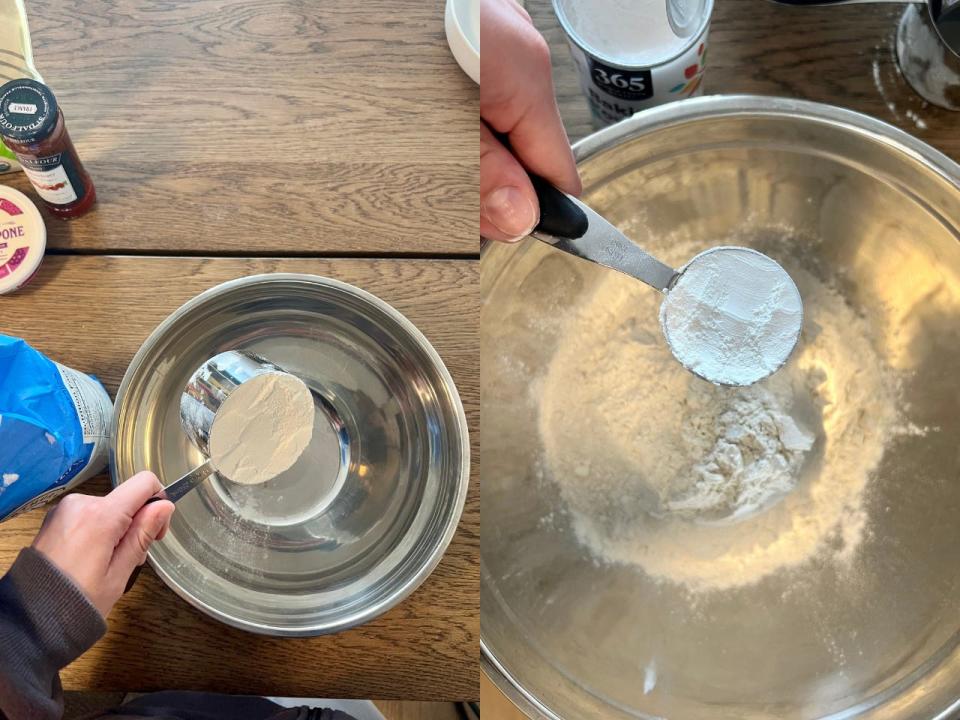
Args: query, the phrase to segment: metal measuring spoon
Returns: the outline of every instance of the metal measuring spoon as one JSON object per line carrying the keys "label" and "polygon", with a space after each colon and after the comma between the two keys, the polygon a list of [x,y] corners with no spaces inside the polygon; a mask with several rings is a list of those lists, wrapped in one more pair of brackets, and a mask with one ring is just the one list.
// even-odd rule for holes
{"label": "metal measuring spoon", "polygon": [[[932,24],[943,43],[955,54],[960,56],[960,2],[956,0],[927,0],[923,2],[917,2],[913,3],[927,6]],[[800,6],[814,6],[885,3],[905,4],[903,0],[772,0],[780,4]]]}
{"label": "metal measuring spoon", "polygon": [[[802,326],[802,303],[799,292],[790,277],[777,262],[753,249],[737,247],[716,247],[699,254],[678,270],[663,263],[639,247],[608,221],[581,201],[562,192],[540,177],[530,176],[540,204],[540,220],[530,236],[571,255],[617,271],[641,281],[663,293],[683,293],[702,281],[707,273],[714,273],[720,258],[728,268],[743,264],[745,271],[736,282],[725,283],[714,278],[706,278],[718,288],[715,307],[698,307],[696,312],[713,313],[721,322],[712,328],[706,325],[695,326],[697,317],[689,312],[672,311],[666,299],[661,309],[661,328],[672,353],[689,371],[717,385],[750,385],[770,375],[784,364],[796,346]],[[781,315],[775,338],[736,333],[732,329],[744,323],[722,323],[728,308],[749,310],[771,301],[791,311]],[[788,295],[771,298],[762,296],[769,286]],[[757,273],[769,273],[763,279],[775,282],[751,282]],[[732,364],[741,363],[736,372],[730,372]],[[755,362],[759,352],[763,359],[762,363]]]}
{"label": "metal measuring spoon", "polygon": [[[211,475],[215,471],[212,462],[208,460],[199,466],[193,469],[145,501],[144,506],[162,500],[168,500],[175,503]],[[134,585],[142,569],[142,565],[136,567],[130,576],[124,589],[124,593],[128,592]]]}
{"label": "metal measuring spoon", "polygon": [[[209,439],[217,411],[231,393],[244,382],[260,375],[286,371],[258,356],[244,351],[227,351],[217,355],[203,363],[191,376],[181,396],[180,415],[183,430],[194,446],[207,458],[204,462],[161,490],[145,502],[143,506],[162,500],[168,500],[175,503],[199,485],[217,470],[210,458]],[[128,581],[125,592],[134,585],[141,568],[137,567]]]}

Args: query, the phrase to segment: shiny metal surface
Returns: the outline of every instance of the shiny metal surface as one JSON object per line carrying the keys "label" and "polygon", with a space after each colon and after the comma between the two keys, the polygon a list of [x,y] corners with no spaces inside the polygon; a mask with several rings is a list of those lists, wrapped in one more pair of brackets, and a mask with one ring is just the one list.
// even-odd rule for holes
{"label": "shiny metal surface", "polygon": [[[818,104],[782,99],[734,96],[698,98],[650,110],[583,139],[575,148],[584,182],[585,201],[618,226],[647,229],[634,239],[656,253],[668,237],[724,238],[737,233],[748,245],[775,242],[787,232],[807,241],[796,261],[811,269],[837,268],[845,297],[880,333],[879,354],[903,376],[904,419],[937,431],[898,439],[888,449],[868,487],[869,534],[858,550],[856,582],[837,584],[827,569],[812,564],[797,578],[804,590],[785,599],[777,578],[693,599],[682,587],[652,580],[633,566],[599,564],[576,540],[542,462],[536,394],[530,392],[561,342],[554,318],[590,295],[610,274],[535,242],[486,245],[482,255],[481,365],[483,369],[481,465],[484,530],[481,537],[481,619],[485,667],[530,717],[569,720],[648,718],[730,719],[779,718],[944,718],[960,710],[960,481],[960,412],[960,166],[915,138],[870,117]],[[639,440],[657,448],[656,437]]]}
{"label": "shiny metal surface", "polygon": [[229,350],[207,360],[191,375],[184,388],[180,400],[180,416],[184,431],[193,443],[205,456],[209,456],[209,438],[215,416],[223,402],[239,385],[257,376],[273,372],[286,373],[284,369],[248,352]]}
{"label": "shiny metal surface", "polygon": [[[896,46],[899,69],[916,93],[929,102],[949,110],[960,110],[960,4],[953,0],[927,0],[923,2],[907,3],[896,30]],[[886,3],[903,4],[901,0],[773,0],[782,4],[811,6]]]}
{"label": "shiny metal surface", "polygon": [[211,462],[207,460],[197,467],[189,471],[184,475],[171,483],[165,486],[161,492],[157,494],[156,499],[165,499],[175,503],[181,499],[201,483],[214,472],[214,468]]}
{"label": "shiny metal surface", "polygon": [[333,632],[365,622],[397,604],[416,588],[435,567],[453,535],[465,501],[469,466],[466,421],[457,391],[439,356],[419,331],[392,307],[362,290],[328,278],[288,273],[241,278],[208,290],[179,308],[151,334],[131,363],[118,392],[111,464],[114,485],[145,467],[164,477],[175,477],[202,463],[203,456],[182,431],[179,409],[181,393],[194,370],[218,352],[242,348],[300,376],[329,410],[330,426],[350,449],[341,480],[317,474],[316,442],[284,476],[257,487],[228,488],[215,476],[179,501],[168,535],[150,549],[150,562],[169,586],[193,605],[228,624],[259,633],[278,635],[308,635]]}
{"label": "shiny metal surface", "polygon": [[[934,22],[930,14],[918,5],[907,5],[898,25],[896,36],[896,47],[899,66],[905,78],[916,92],[926,100],[938,106],[955,111],[960,110],[960,5],[954,4],[953,21],[949,24],[940,25]],[[951,42],[945,42],[943,32],[949,27]]]}
{"label": "shiny metal surface", "polygon": [[559,237],[543,232],[534,231],[531,236],[571,255],[625,274],[643,282],[661,292],[666,290],[677,275],[677,271],[650,255],[589,206],[576,198],[566,195],[567,199],[578,207],[587,218],[586,232],[582,236],[575,238]]}
{"label": "shiny metal surface", "polygon": [[[318,393],[311,390],[315,410],[313,431],[308,448],[304,451],[308,458],[294,465],[264,484],[262,491],[253,486],[235,484],[221,472],[216,473],[215,488],[231,512],[263,525],[288,525],[317,516],[331,504],[342,488],[349,470],[351,437],[336,409]],[[215,417],[221,405],[238,386],[255,377],[271,373],[289,374],[287,370],[249,351],[229,350],[218,354],[204,362],[190,377],[180,397],[180,418],[185,434],[204,457],[210,457],[209,440]]]}

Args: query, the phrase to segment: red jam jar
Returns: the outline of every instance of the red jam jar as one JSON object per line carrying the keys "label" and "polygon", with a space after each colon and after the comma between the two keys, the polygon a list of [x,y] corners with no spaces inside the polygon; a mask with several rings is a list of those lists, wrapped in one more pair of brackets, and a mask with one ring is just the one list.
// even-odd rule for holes
{"label": "red jam jar", "polygon": [[44,203],[55,216],[67,219],[78,217],[90,210],[96,199],[93,183],[81,162],[67,130],[63,115],[52,92],[45,84],[25,78],[10,81],[0,87],[0,136],[9,149],[14,152],[28,178]]}

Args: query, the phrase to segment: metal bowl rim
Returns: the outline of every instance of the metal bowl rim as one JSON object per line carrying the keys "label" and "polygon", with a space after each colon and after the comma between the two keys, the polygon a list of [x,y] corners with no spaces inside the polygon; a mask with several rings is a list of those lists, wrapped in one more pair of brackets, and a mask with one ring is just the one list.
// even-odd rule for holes
{"label": "metal bowl rim", "polygon": [[[774,96],[745,94],[703,96],[676,101],[644,110],[612,125],[593,132],[574,143],[572,149],[575,160],[578,164],[616,145],[628,137],[674,127],[691,121],[735,117],[783,117],[796,120],[813,121],[868,137],[895,151],[902,152],[954,185],[960,186],[960,164],[930,145],[895,126],[866,114],[825,103]],[[493,246],[493,242],[484,239],[481,243],[481,257]]]}
{"label": "metal bowl rim", "polygon": [[629,136],[661,130],[693,121],[741,116],[752,117],[784,117],[795,120],[814,121],[865,136],[890,148],[904,153],[927,167],[936,171],[938,175],[956,185],[960,185],[960,164],[921,140],[890,124],[860,112],[823,103],[782,97],[746,95],[715,95],[688,99],[651,108],[586,136],[571,147],[578,163],[614,146]]}
{"label": "metal bowl rim", "polygon": [[[644,110],[619,122],[591,133],[572,145],[573,156],[578,164],[614,147],[627,139],[698,120],[736,117],[784,117],[796,120],[813,121],[870,138],[893,151],[905,154],[960,190],[960,164],[935,148],[895,126],[860,112],[824,103],[782,97],[746,94],[704,96],[678,101]],[[546,720],[564,720],[548,708],[511,673],[484,638],[481,612],[481,662],[493,684],[529,717],[536,713]],[[959,698],[931,720],[947,720],[960,709]],[[495,243],[485,240],[481,244],[481,259]],[[481,553],[481,586],[485,575]]]}
{"label": "metal bowl rim", "polygon": [[[468,493],[470,472],[470,454],[469,431],[462,400],[451,375],[439,354],[422,332],[405,316],[385,301],[363,289],[336,279],[305,273],[263,273],[229,280],[209,288],[187,301],[160,322],[141,345],[125,371],[115,399],[115,408],[120,409],[134,377],[143,365],[145,357],[172,326],[193,310],[214,298],[243,287],[274,282],[293,282],[330,288],[355,297],[371,305],[391,318],[426,354],[439,375],[456,416],[456,436],[460,445],[461,466],[456,477],[457,491],[453,511],[431,553],[414,573],[380,601],[337,620],[297,627],[289,627],[250,622],[219,610],[180,586],[159,564],[152,548],[148,552],[149,563],[168,587],[194,607],[230,626],[262,635],[300,637],[334,633],[360,625],[385,613],[410,596],[436,568],[453,538],[460,521]],[[111,485],[116,488],[120,483],[116,465],[119,412],[114,412],[110,446],[110,463]]]}

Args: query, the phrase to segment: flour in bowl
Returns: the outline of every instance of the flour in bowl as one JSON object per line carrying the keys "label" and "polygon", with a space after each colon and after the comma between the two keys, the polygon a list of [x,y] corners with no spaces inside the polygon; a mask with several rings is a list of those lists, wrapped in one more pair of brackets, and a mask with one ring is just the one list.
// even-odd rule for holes
{"label": "flour in bowl", "polygon": [[[693,591],[718,590],[752,584],[769,575],[818,559],[843,563],[853,558],[865,532],[864,491],[888,441],[898,433],[897,380],[874,349],[869,326],[832,286],[802,270],[790,270],[804,298],[804,330],[793,357],[781,371],[751,387],[717,387],[691,374],[673,359],[656,326],[658,296],[638,283],[612,276],[568,316],[563,339],[543,378],[540,423],[546,473],[557,485],[578,538],[599,562],[636,565],[654,578],[683,584]],[[679,244],[670,250],[681,258],[694,253]]]}

